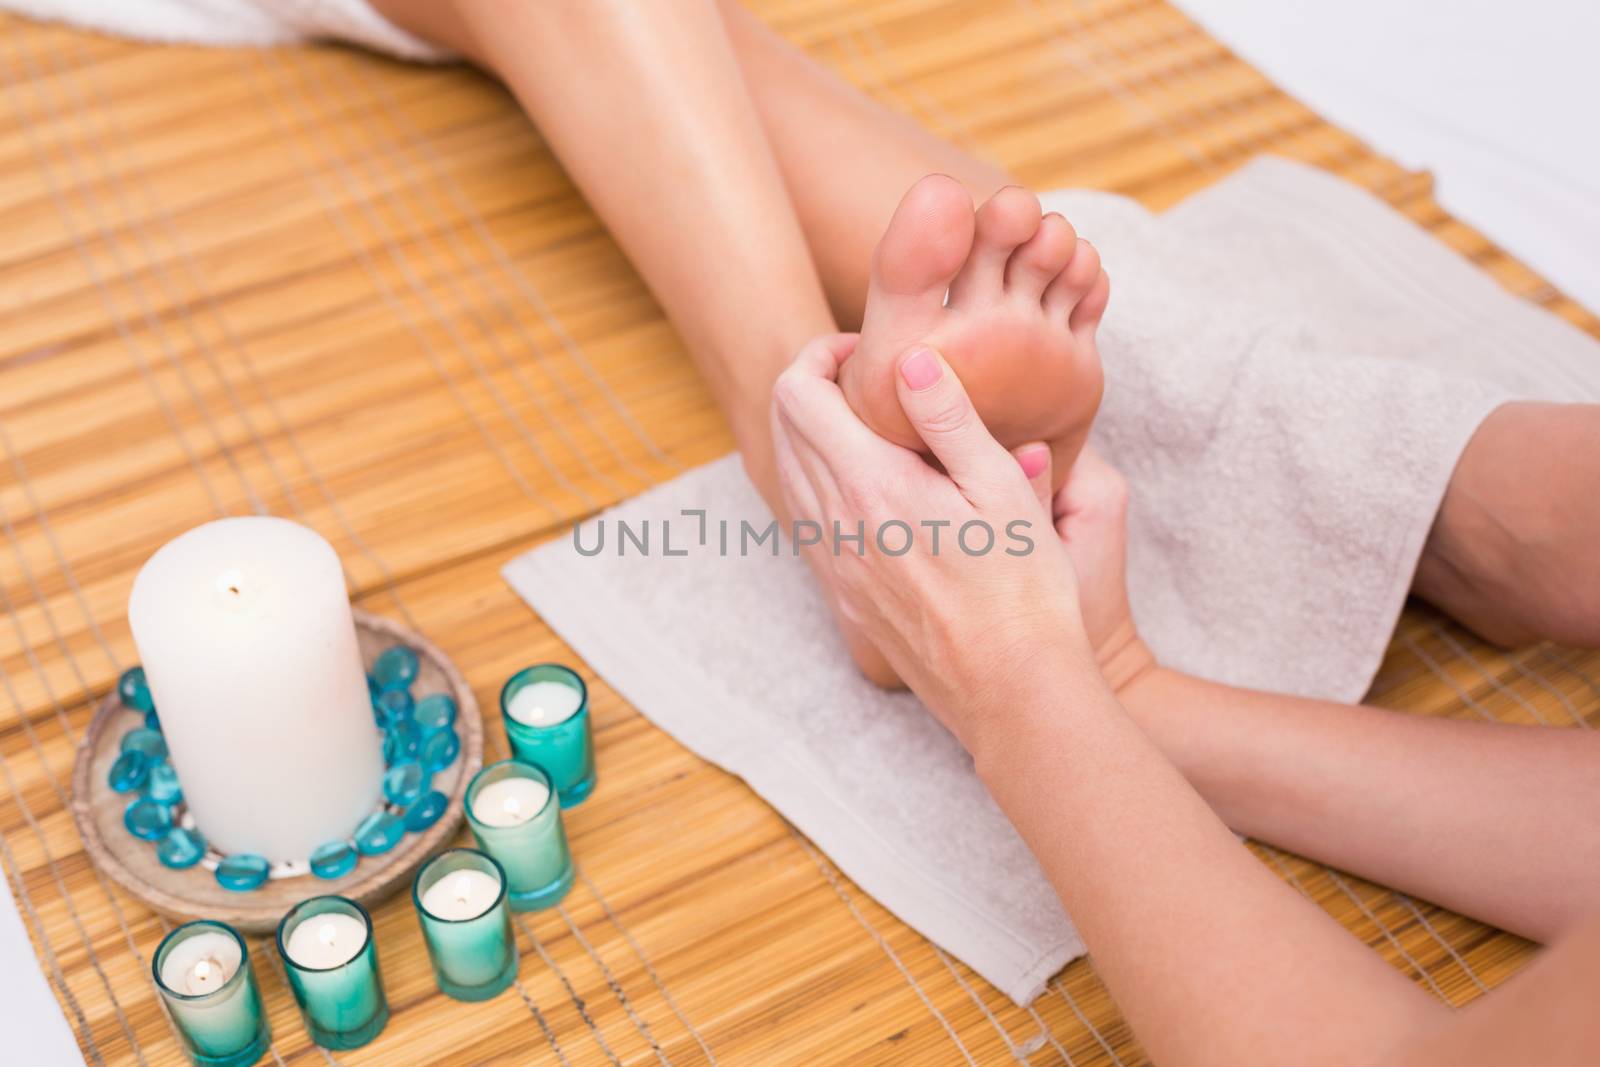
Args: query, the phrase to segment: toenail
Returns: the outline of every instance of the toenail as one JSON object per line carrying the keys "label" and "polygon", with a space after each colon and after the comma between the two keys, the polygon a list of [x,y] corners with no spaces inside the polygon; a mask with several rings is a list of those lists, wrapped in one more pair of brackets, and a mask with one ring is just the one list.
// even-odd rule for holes
{"label": "toenail", "polygon": [[1048,465],[1050,453],[1047,446],[1041,444],[1028,447],[1016,453],[1016,458],[1026,478],[1031,480],[1043,472]]}
{"label": "toenail", "polygon": [[900,372],[907,385],[914,391],[925,390],[939,381],[942,376],[942,367],[936,354],[931,348],[919,347],[901,364]]}

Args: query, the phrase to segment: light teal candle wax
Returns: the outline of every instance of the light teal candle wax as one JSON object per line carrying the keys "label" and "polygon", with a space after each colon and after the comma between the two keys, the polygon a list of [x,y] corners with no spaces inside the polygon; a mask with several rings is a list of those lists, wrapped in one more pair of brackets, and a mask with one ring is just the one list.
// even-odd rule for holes
{"label": "light teal candle wax", "polygon": [[511,677],[500,693],[504,726],[515,758],[545,770],[553,781],[561,806],[568,809],[582,802],[593,790],[597,781],[592,725],[586,685],[576,672],[562,665],[549,663],[529,666]]}
{"label": "light teal candle wax", "polygon": [[286,976],[313,1042],[325,1048],[347,1050],[367,1044],[382,1031],[390,1015],[378,967],[371,917],[359,903],[340,896],[320,896],[302,902],[284,916],[277,931],[277,947],[284,964]]}
{"label": "light teal candle wax", "polygon": [[550,776],[541,769],[514,759],[484,767],[469,785],[466,795],[466,809],[470,826],[481,849],[493,857],[505,871],[511,907],[522,912],[555,906],[573,885],[575,870],[562,822],[561,809]]}
{"label": "light teal candle wax", "polygon": [[244,940],[233,928],[219,922],[197,921],[176,928],[162,940],[152,960],[152,969],[158,988],[174,1020],[192,1062],[199,1067],[246,1067],[259,1059],[270,1043],[270,1034]]}
{"label": "light teal candle wax", "polygon": [[517,954],[506,897],[506,876],[491,857],[471,849],[454,849],[438,855],[419,871],[413,885],[413,899],[440,990],[457,999],[470,1001],[485,1000],[499,993],[516,978]]}

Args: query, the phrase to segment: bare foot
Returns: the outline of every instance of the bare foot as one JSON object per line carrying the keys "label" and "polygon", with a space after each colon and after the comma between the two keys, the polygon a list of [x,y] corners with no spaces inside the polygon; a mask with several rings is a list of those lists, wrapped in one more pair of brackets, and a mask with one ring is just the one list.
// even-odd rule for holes
{"label": "bare foot", "polygon": [[1054,476],[1058,487],[1084,444],[1102,393],[1102,374],[1094,336],[1109,298],[1109,280],[1093,247],[1059,214],[1043,215],[1037,197],[1021,187],[1002,188],[975,212],[964,188],[952,178],[933,174],[920,180],[903,198],[876,249],[859,347],[841,369],[840,384],[855,411],[880,435],[910,448],[922,447],[899,406],[894,379],[897,364],[914,344],[925,343],[942,353],[962,381],[988,428],[1007,448],[1039,440],[1051,445]]}

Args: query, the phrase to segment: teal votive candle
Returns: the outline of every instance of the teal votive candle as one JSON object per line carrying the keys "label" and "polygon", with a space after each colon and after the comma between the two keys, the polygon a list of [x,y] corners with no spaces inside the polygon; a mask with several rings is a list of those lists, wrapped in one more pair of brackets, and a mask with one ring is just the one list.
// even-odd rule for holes
{"label": "teal votive candle", "polygon": [[510,905],[514,910],[527,911],[555,906],[573,885],[575,871],[563,825],[558,797],[548,774],[541,768],[513,759],[485,766],[470,782],[465,797],[466,816],[480,848],[496,859],[506,875]]}
{"label": "teal votive candle", "polygon": [[562,808],[579,805],[593,791],[596,781],[592,725],[585,683],[575,671],[563,665],[548,663],[527,667],[511,677],[502,690],[500,702],[506,732],[515,758],[544,769],[553,781]]}
{"label": "teal votive candle", "polygon": [[152,961],[152,974],[195,1067],[246,1067],[257,1062],[270,1045],[270,1028],[261,1003],[245,940],[231,926],[215,921],[194,921],[173,929],[159,944]]}
{"label": "teal votive candle", "polygon": [[439,988],[447,995],[462,1001],[482,1001],[497,995],[516,979],[518,958],[506,896],[506,877],[498,862],[483,853],[465,848],[445,851],[421,867],[413,883],[413,899]]}
{"label": "teal votive candle", "polygon": [[304,900],[288,912],[278,925],[276,942],[290,986],[313,1041],[326,1049],[343,1050],[358,1048],[374,1039],[384,1028],[390,1015],[378,965],[371,916],[358,902],[330,894]]}

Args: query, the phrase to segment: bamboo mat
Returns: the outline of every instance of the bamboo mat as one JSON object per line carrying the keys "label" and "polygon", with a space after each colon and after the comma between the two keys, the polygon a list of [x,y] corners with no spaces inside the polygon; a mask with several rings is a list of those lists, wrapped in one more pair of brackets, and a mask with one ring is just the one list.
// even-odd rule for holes
{"label": "bamboo mat", "polygon": [[[573,656],[497,577],[500,563],[592,511],[730,449],[730,436],[660,311],[502,90],[463,70],[407,68],[337,49],[242,52],[147,48],[8,18],[0,21],[0,526],[0,856],[45,971],[90,1063],[115,1065],[183,1062],[148,977],[148,958],[167,927],[89,866],[64,805],[73,744],[133,651],[123,616],[132,574],[151,550],[185,528],[218,515],[267,510],[312,524],[341,551],[360,606],[417,624],[457,659],[487,709],[515,667]],[[280,1064],[679,1063],[1143,1063],[1144,1056],[1086,960],[1068,966],[1031,1010],[1021,1010],[866,897],[740,783],[692,757],[601,684],[593,686],[602,787],[567,819],[582,875],[563,908],[518,921],[523,963],[517,989],[483,1005],[456,1005],[435,992],[409,902],[400,897],[375,914],[394,1019],[374,1046],[335,1056],[311,1047],[269,952],[257,951]],[[1161,0],[769,0],[756,6],[778,29],[867,91],[1039,186],[1094,185],[1167,206],[1263,150],[1312,161],[1376,191],[1520,294],[1599,334],[1597,321],[1433,203],[1426,177],[1406,173],[1284,95]],[[1550,647],[1498,653],[1424,608],[1405,615],[1370,699],[1418,713],[1590,728],[1600,711],[1600,655]],[[1516,972],[1532,951],[1519,939],[1268,847],[1259,858],[1441,1000],[1462,1005]]]}

